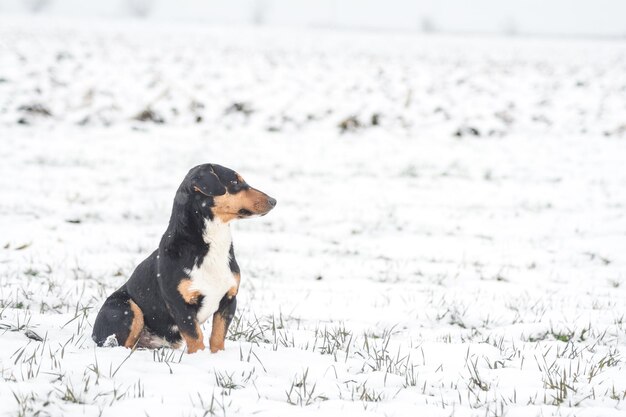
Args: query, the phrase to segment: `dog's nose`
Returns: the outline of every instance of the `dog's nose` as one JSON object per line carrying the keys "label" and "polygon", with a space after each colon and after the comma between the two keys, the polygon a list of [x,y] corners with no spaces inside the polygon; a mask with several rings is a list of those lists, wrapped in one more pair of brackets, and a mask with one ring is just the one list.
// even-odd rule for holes
{"label": "dog's nose", "polygon": [[271,198],[268,198],[268,202],[270,206],[275,207],[277,203],[277,200],[273,198],[269,197]]}

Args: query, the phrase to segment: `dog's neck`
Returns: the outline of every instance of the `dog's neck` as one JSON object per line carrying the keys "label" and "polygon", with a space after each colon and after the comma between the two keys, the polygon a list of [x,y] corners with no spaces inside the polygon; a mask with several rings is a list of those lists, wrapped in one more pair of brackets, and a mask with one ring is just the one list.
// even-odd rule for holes
{"label": "dog's neck", "polygon": [[210,220],[205,218],[204,227],[203,240],[208,246],[208,251],[203,261],[203,265],[212,265],[228,263],[230,259],[230,249],[232,244],[232,240],[229,223],[222,223],[219,219]]}
{"label": "dog's neck", "polygon": [[224,233],[222,229],[230,230],[228,224],[221,223],[218,219],[209,220],[199,216],[187,199],[180,197],[180,189],[175,199],[167,229],[162,239],[161,243],[167,248],[171,250],[179,251],[189,243],[197,247],[206,246],[216,233]]}
{"label": "dog's neck", "polygon": [[182,247],[186,246],[186,242],[198,247],[205,246],[217,247],[227,244],[228,248],[231,242],[230,227],[229,223],[225,223],[216,218],[212,220],[200,217],[195,213],[191,212],[192,208],[183,203],[182,204],[175,200],[168,227],[163,237],[162,242],[166,248],[179,251]]}
{"label": "dog's neck", "polygon": [[231,240],[230,225],[229,223],[225,223],[220,220],[216,218],[212,220],[205,219],[204,224],[203,238],[204,242],[210,245],[222,244],[227,241],[230,247]]}

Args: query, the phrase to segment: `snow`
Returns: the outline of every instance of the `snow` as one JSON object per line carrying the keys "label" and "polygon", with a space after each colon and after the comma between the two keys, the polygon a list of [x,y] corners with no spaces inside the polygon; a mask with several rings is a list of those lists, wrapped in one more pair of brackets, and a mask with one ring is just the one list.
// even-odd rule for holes
{"label": "snow", "polygon": [[[0,21],[0,191],[0,415],[299,416],[321,415],[370,416],[571,416],[617,416],[625,413],[626,287],[626,118],[626,48],[619,42],[359,34],[285,29],[159,27],[149,24],[5,18]],[[176,188],[190,166],[211,161],[236,169],[249,183],[279,200],[269,215],[233,224],[233,239],[242,275],[237,314],[223,352],[188,355],[183,350],[131,351],[122,347],[96,348],[90,338],[92,324],[102,302],[156,246],[166,226]]]}

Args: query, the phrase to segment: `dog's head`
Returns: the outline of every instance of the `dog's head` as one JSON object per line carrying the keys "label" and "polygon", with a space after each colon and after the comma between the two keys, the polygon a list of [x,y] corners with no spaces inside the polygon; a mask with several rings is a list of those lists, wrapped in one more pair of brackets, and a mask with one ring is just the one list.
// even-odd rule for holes
{"label": "dog's head", "polygon": [[224,223],[228,222],[234,219],[239,219],[265,215],[276,206],[276,200],[264,193],[254,188],[250,187],[238,173],[228,168],[215,164],[205,164],[194,167],[190,170],[181,186],[193,206],[195,212],[212,221],[217,219]]}

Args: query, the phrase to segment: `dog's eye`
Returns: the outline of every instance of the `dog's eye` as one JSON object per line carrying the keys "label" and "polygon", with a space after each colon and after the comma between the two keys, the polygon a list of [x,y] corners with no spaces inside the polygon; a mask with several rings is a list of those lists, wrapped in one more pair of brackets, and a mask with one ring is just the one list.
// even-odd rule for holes
{"label": "dog's eye", "polygon": [[235,185],[239,183],[239,181],[237,180],[233,180],[232,179],[231,184]]}

